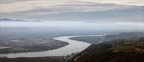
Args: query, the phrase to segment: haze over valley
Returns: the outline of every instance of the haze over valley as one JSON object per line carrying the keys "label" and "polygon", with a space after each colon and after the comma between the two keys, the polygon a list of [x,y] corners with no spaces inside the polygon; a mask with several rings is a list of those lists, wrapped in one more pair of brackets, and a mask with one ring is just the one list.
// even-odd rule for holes
{"label": "haze over valley", "polygon": [[144,1],[140,0],[0,0],[0,62],[144,62]]}

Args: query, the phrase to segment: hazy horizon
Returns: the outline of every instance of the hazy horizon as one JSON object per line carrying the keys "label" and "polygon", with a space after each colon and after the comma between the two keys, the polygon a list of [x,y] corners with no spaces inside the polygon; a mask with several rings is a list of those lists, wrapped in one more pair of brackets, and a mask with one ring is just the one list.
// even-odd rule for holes
{"label": "hazy horizon", "polygon": [[[122,28],[127,29],[144,30],[144,1],[140,0],[126,0],[128,1],[122,0],[117,1],[113,0],[108,0],[110,1],[104,0],[71,0],[73,1],[69,0],[1,0],[0,5],[0,26],[3,27],[10,27],[33,26],[51,26],[70,27],[77,27],[75,26],[82,27],[96,27],[93,29],[106,28]],[[16,22],[10,22],[11,21],[18,21]],[[2,22],[6,20],[7,22]],[[8,19],[10,21],[8,22]],[[99,26],[101,27],[98,27]]]}

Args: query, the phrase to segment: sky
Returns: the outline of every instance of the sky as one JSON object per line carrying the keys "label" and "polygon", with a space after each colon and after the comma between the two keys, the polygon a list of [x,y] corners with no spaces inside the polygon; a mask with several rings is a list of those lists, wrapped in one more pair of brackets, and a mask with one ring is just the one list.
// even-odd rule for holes
{"label": "sky", "polygon": [[55,21],[62,22],[78,22],[91,23],[108,22],[124,25],[130,26],[134,26],[140,28],[144,28],[144,0],[0,0],[0,18],[8,18],[17,20],[38,20],[51,22]]}

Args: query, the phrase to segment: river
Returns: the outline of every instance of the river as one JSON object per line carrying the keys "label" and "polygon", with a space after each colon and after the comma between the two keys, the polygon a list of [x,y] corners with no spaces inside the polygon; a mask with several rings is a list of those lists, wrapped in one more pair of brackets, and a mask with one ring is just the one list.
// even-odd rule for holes
{"label": "river", "polygon": [[71,54],[74,53],[80,52],[87,48],[87,47],[91,45],[91,44],[88,43],[75,40],[72,40],[68,38],[74,37],[76,36],[61,36],[63,37],[59,37],[53,38],[53,39],[61,41],[68,42],[69,44],[63,47],[57,49],[44,51],[32,52],[17,53],[12,53],[4,54],[0,54],[0,58],[1,56],[5,56],[9,58],[24,57],[37,57],[52,56],[66,56]]}

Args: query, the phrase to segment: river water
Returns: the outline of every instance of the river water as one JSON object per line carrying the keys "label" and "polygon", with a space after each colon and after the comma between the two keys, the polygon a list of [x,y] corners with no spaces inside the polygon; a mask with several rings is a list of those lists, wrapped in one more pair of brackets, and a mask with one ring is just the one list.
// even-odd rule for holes
{"label": "river water", "polygon": [[63,36],[61,37],[57,37],[53,39],[66,42],[70,43],[68,45],[54,50],[40,51],[36,52],[32,52],[18,53],[12,53],[4,54],[0,54],[0,58],[2,56],[10,57],[9,58],[24,57],[37,57],[52,56],[62,56],[71,55],[69,54],[80,52],[87,48],[87,47],[91,45],[91,44],[88,43],[75,40],[72,40],[68,38],[74,37],[76,36]]}

